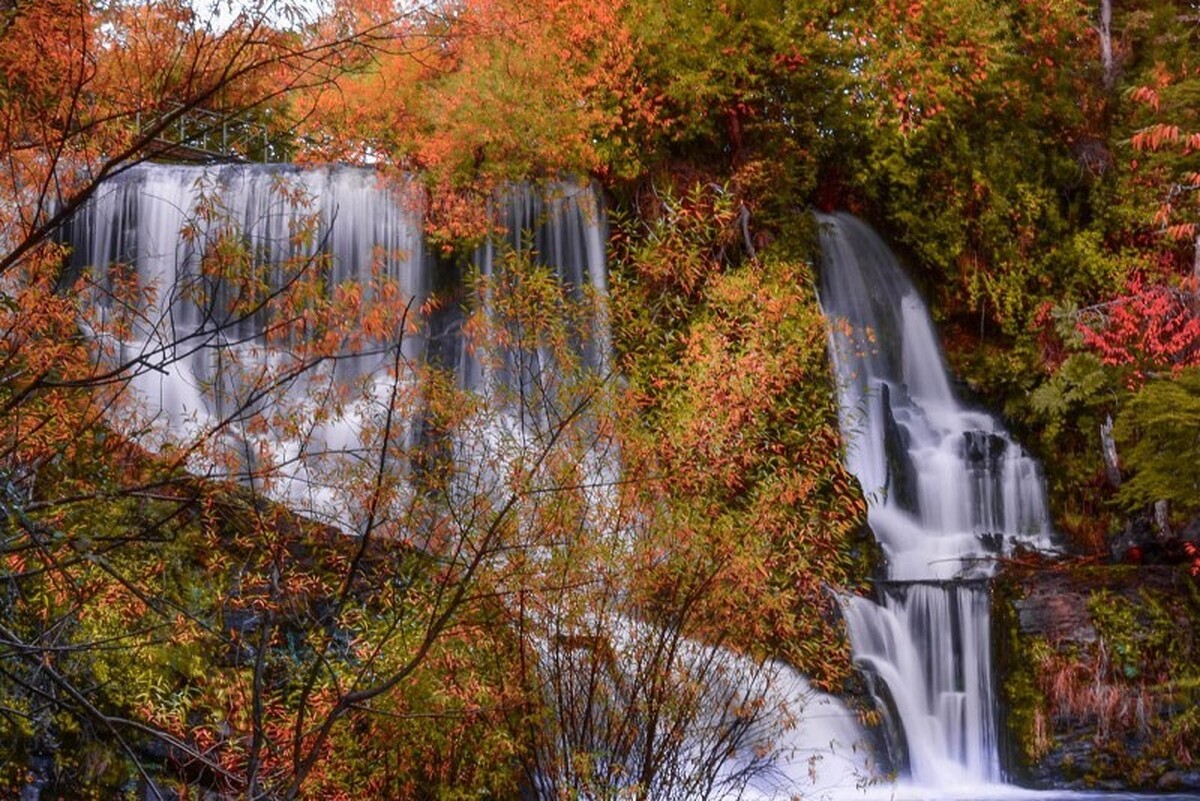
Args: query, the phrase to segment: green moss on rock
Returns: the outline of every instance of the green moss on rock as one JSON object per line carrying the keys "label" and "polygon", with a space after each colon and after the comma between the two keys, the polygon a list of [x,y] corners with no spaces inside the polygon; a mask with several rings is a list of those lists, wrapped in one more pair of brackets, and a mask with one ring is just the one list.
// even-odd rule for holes
{"label": "green moss on rock", "polygon": [[1010,569],[995,580],[993,621],[1002,722],[1009,743],[1004,752],[1007,772],[1016,780],[1042,787],[1159,790],[1200,787],[1200,613],[1200,592],[1185,568],[1170,566],[1122,567],[1058,566],[1041,570]]}

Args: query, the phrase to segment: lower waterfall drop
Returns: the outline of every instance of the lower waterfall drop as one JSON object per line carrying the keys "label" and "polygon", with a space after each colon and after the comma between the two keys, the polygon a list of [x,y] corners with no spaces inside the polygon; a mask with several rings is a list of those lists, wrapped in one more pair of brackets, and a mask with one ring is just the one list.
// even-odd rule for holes
{"label": "lower waterfall drop", "polygon": [[876,233],[850,214],[817,214],[821,247],[821,302],[832,324],[831,353],[838,383],[842,430],[847,442],[847,462],[868,497],[868,521],[886,556],[887,572],[878,603],[855,597],[845,603],[845,616],[856,662],[874,681],[884,683],[903,738],[911,781],[925,788],[958,788],[1002,782],[992,676],[987,578],[994,570],[995,558],[1019,547],[1049,549],[1050,529],[1040,468],[991,415],[964,407],[953,393],[927,308],[891,252]]}

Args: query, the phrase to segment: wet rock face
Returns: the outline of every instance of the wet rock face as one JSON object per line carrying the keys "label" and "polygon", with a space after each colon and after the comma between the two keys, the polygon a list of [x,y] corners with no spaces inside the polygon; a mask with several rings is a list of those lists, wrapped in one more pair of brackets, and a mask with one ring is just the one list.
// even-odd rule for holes
{"label": "wet rock face", "polygon": [[966,431],[963,435],[964,458],[972,468],[993,473],[997,472],[998,466],[1005,453],[1008,443],[1004,438],[994,433],[985,431]]}
{"label": "wet rock face", "polygon": [[888,496],[897,507],[914,515],[919,513],[918,499],[919,495],[917,471],[910,456],[911,438],[907,430],[896,421],[895,404],[909,403],[901,393],[893,393],[887,382],[880,382],[879,386],[883,411],[884,433],[883,439],[888,470],[887,487]]}
{"label": "wet rock face", "polygon": [[993,635],[1001,703],[1002,755],[1007,778],[1020,784],[1047,789],[1200,791],[1200,595],[1200,585],[1181,566],[1065,566],[1005,570],[993,583]]}
{"label": "wet rock face", "polygon": [[1069,576],[1065,574],[1049,574],[1025,585],[1026,596],[1012,600],[1020,632],[1026,636],[1039,636],[1057,642],[1093,643],[1097,636],[1088,605],[1087,594],[1075,591]]}

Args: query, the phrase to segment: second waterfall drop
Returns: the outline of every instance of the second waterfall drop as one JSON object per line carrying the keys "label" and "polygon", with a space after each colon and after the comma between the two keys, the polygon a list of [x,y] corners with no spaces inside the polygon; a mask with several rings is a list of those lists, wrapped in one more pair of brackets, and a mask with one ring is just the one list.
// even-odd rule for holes
{"label": "second waterfall drop", "polygon": [[856,661],[873,681],[884,683],[902,733],[912,781],[927,788],[1001,782],[991,664],[987,580],[997,557],[1020,547],[1049,549],[1050,527],[1039,467],[990,414],[965,408],[952,389],[927,309],[896,259],[876,233],[850,214],[818,215],[821,247],[821,301],[833,327],[831,350],[836,373],[848,465],[867,493],[869,525],[886,553],[887,574],[878,604],[863,598],[850,598],[844,611]]}

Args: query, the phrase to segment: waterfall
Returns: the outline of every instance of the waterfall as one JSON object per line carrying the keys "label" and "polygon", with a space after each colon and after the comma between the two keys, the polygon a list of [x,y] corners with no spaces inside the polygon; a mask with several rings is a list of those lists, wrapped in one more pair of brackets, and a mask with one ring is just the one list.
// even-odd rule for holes
{"label": "waterfall", "polygon": [[[202,261],[222,236],[234,234],[242,243],[253,268],[263,271],[267,292],[275,292],[303,271],[318,273],[329,287],[351,281],[368,283],[377,269],[394,281],[405,296],[419,298],[428,292],[430,261],[422,248],[421,216],[413,198],[378,184],[372,172],[348,169],[301,170],[278,166],[221,166],[141,165],[104,184],[93,199],[72,219],[67,234],[75,270],[92,269],[100,327],[116,328],[115,317],[124,314],[130,320],[114,354],[120,363],[138,363],[144,368],[134,371],[134,391],[155,413],[158,432],[165,439],[193,436],[205,430],[241,400],[231,372],[220,368],[234,356],[262,355],[266,309],[232,311],[231,288],[203,271]],[[356,350],[338,354],[339,377],[368,374],[377,369],[382,358]],[[413,335],[404,342],[405,356],[416,358],[424,348],[420,335]],[[136,288],[114,286],[114,276],[125,269],[132,274]]]}
{"label": "waterfall", "polygon": [[[302,168],[285,165],[144,165],[136,167],[105,183],[62,233],[72,249],[70,275],[86,275],[91,302],[84,321],[105,361],[128,366],[126,398],[112,424],[157,447],[199,448],[187,465],[196,473],[244,478],[265,460],[273,463],[267,493],[302,512],[348,531],[357,531],[356,506],[335,478],[361,468],[376,445],[386,408],[400,402],[412,412],[393,424],[392,436],[413,447],[420,439],[420,392],[413,374],[426,363],[454,369],[463,388],[482,391],[490,384],[520,392],[519,382],[547,379],[537,353],[506,352],[501,367],[489,376],[464,325],[470,307],[483,301],[462,290],[462,266],[434,257],[424,239],[424,196],[415,182],[384,181],[372,170],[344,167]],[[554,267],[562,284],[576,295],[605,289],[604,217],[592,188],[562,182],[543,188],[512,186],[492,201],[507,238],[486,241],[473,256],[474,269],[487,277],[500,271],[503,254],[514,251],[532,252],[534,263]],[[363,334],[306,365],[272,329],[283,315],[277,297],[305,280],[328,298],[352,285],[368,301],[373,293],[392,292],[392,303],[406,307],[404,332],[392,340]],[[211,255],[231,243],[246,281],[213,274]],[[603,319],[580,337],[588,364],[599,365],[607,342]],[[276,414],[250,419],[265,403],[261,387],[272,382]],[[436,291],[450,298],[425,317],[423,303]]]}
{"label": "waterfall", "polygon": [[952,390],[928,311],[901,267],[877,234],[856,218],[842,213],[817,216],[821,247],[821,302],[832,326],[831,353],[839,388],[841,423],[847,443],[847,463],[868,496],[870,525],[887,558],[887,576],[878,602],[850,597],[843,607],[856,662],[876,681],[885,682],[904,737],[912,781],[925,787],[957,787],[1001,781],[991,663],[987,578],[994,570],[994,557],[1020,547],[1048,549],[1050,528],[1039,467],[991,415],[964,407]]}

